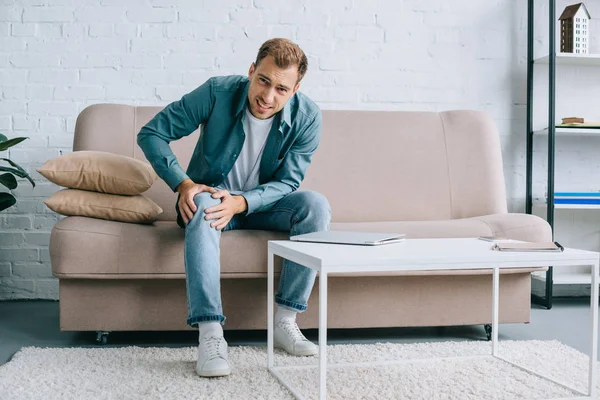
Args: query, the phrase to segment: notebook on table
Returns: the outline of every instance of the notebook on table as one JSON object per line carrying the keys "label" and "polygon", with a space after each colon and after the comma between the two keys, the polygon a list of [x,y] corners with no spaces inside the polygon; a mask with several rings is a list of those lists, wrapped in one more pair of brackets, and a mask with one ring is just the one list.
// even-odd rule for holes
{"label": "notebook on table", "polygon": [[378,245],[397,243],[405,240],[405,234],[391,233],[369,232],[343,231],[321,231],[289,237],[293,241],[311,242],[340,244],[363,245],[369,245],[373,246]]}
{"label": "notebook on table", "polygon": [[557,242],[500,242],[493,245],[493,250],[502,251],[530,252],[561,252],[565,249]]}

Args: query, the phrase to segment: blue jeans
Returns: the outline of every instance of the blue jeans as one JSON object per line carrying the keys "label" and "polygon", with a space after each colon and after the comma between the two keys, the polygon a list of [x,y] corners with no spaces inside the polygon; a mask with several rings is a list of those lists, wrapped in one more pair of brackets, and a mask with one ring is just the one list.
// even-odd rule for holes
{"label": "blue jeans", "polygon": [[[203,192],[193,197],[198,210],[185,228],[185,260],[188,313],[187,325],[195,328],[199,322],[217,321],[224,325],[225,319],[222,308],[220,285],[220,242],[221,232],[209,226],[212,221],[205,220],[204,209],[219,204],[221,200],[212,198],[210,193]],[[289,232],[290,236],[329,229],[331,213],[330,205],[323,195],[312,191],[296,191],[287,195],[273,205],[269,210],[251,214],[247,216],[240,214],[234,216],[223,231],[238,229],[255,230],[265,230]],[[274,302],[282,306],[300,312],[306,310],[308,299],[315,281],[316,271],[293,262],[284,259],[279,282],[279,288]],[[183,227],[183,222],[178,215],[178,224]]]}

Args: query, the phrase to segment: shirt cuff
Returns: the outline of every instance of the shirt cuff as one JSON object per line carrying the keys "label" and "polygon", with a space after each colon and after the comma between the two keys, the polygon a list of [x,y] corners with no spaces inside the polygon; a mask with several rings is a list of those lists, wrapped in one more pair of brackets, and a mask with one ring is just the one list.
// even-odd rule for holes
{"label": "shirt cuff", "polygon": [[165,181],[170,188],[175,192],[178,185],[185,180],[190,177],[179,167],[174,167],[165,178]]}
{"label": "shirt cuff", "polygon": [[255,191],[247,191],[249,192],[242,193],[242,195],[246,200],[248,208],[246,212],[246,214],[250,214],[257,211],[260,206],[261,206],[262,202],[261,196]]}

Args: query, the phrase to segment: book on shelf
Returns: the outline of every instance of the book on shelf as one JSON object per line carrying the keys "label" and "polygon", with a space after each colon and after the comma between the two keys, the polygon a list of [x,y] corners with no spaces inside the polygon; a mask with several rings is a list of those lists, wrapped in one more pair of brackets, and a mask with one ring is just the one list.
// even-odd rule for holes
{"label": "book on shelf", "polygon": [[554,204],[581,204],[600,205],[600,198],[555,198],[554,200]]}
{"label": "book on shelf", "polygon": [[584,118],[578,117],[564,117],[566,118],[562,118],[562,124],[583,123],[584,123]]}
{"label": "book on shelf", "polygon": [[561,197],[565,198],[570,197],[576,198],[587,197],[599,197],[600,199],[600,192],[554,192],[554,197]]}
{"label": "book on shelf", "polygon": [[554,192],[554,204],[600,204],[600,192]]}
{"label": "book on shelf", "polygon": [[564,247],[557,242],[500,242],[493,245],[492,249],[497,251],[512,252],[560,252],[564,251]]}

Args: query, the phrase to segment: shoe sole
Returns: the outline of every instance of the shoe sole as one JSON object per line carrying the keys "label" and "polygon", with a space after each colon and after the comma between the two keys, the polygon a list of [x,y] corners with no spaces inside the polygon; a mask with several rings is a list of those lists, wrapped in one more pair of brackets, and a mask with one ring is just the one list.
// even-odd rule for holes
{"label": "shoe sole", "polygon": [[313,356],[318,354],[318,349],[315,351],[297,352],[293,352],[289,349],[288,349],[281,345],[274,344],[274,348],[279,348],[284,350],[289,354],[295,356]]}
{"label": "shoe sole", "polygon": [[216,377],[227,376],[231,374],[231,369],[229,368],[230,369],[220,370],[216,370],[204,372],[196,370],[196,373],[201,377]]}

